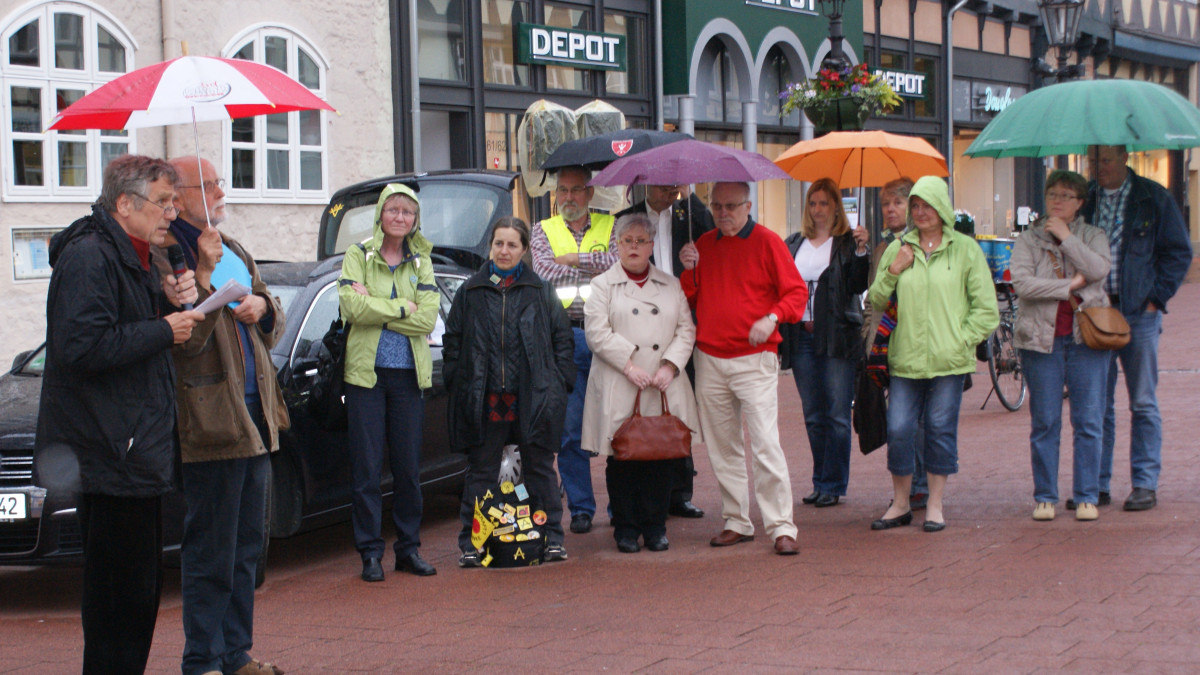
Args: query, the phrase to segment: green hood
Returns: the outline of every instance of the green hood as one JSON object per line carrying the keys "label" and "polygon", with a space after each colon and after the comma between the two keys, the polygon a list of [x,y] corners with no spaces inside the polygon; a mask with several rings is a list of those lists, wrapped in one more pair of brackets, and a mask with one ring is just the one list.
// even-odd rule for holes
{"label": "green hood", "polygon": [[933,176],[925,176],[916,181],[909,194],[909,211],[906,217],[909,229],[915,228],[911,215],[911,201],[913,197],[919,197],[936,209],[945,227],[953,228],[955,221],[954,209],[949,197],[948,186],[943,179]]}
{"label": "green hood", "polygon": [[408,256],[417,253],[427,256],[431,252],[433,247],[432,243],[421,234],[420,229],[421,222],[420,211],[420,203],[416,193],[405,185],[397,183],[387,184],[381,192],[376,205],[374,216],[374,234],[367,247],[373,250],[379,250],[382,245],[384,236],[381,226],[381,217],[384,204],[388,198],[396,194],[401,194],[413,200],[418,206],[418,214],[412,230],[406,238]]}

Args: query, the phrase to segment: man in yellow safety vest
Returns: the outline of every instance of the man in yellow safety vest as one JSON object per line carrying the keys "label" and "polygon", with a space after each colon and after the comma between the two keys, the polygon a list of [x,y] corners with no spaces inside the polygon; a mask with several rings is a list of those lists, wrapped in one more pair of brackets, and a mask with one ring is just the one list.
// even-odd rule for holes
{"label": "man in yellow safety vest", "polygon": [[590,531],[596,507],[591,480],[589,456],[580,446],[584,398],[592,357],[583,329],[584,305],[590,290],[590,280],[608,269],[618,259],[613,231],[614,218],[610,215],[589,213],[589,205],[595,190],[588,186],[592,173],[584,167],[564,167],[557,172],[556,200],[559,214],[534,224],[532,234],[531,249],[535,272],[544,280],[554,285],[571,321],[575,340],[576,383],[568,401],[565,426],[558,461],[558,468],[571,516],[570,531],[580,534]]}

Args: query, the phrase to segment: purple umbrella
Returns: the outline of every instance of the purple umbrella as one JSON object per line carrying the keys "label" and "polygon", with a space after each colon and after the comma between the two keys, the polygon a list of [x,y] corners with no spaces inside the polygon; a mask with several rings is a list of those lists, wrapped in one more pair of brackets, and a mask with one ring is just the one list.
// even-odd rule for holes
{"label": "purple umbrella", "polygon": [[721,181],[750,182],[771,179],[790,179],[789,175],[761,154],[691,139],[686,139],[618,159],[594,176],[590,184],[603,187],[640,184],[659,185],[677,185]]}

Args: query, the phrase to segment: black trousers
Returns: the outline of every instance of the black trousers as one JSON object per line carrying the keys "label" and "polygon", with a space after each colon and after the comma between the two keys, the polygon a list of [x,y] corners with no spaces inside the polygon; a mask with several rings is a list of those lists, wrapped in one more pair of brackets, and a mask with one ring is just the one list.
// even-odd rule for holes
{"label": "black trousers", "polygon": [[145,670],[155,627],[162,585],[161,499],[157,497],[140,498],[90,494],[81,494],[78,513],[83,541],[84,569],[81,611],[84,640],[83,674],[103,675],[141,674]]}
{"label": "black trousers", "polygon": [[648,539],[666,534],[666,520],[671,499],[672,481],[679,460],[637,461],[621,461],[609,456],[606,467],[606,481],[612,513],[615,540],[631,539],[636,540],[638,536]]}
{"label": "black trousers", "polygon": [[[475,499],[480,498],[497,484],[504,446],[515,443],[516,422],[485,422],[483,442],[467,449],[468,466],[460,509],[461,529],[458,540],[460,552],[475,551],[471,538]],[[562,524],[562,498],[554,463],[555,456],[552,450],[533,444],[523,444],[519,448],[523,481],[529,493],[531,504],[546,511],[547,519],[543,527],[547,545],[561,545],[565,539]]]}

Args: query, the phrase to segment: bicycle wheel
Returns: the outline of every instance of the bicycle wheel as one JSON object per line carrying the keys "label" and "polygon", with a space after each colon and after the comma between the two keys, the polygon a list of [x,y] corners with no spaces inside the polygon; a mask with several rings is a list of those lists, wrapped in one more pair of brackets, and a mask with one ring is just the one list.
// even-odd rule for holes
{"label": "bicycle wheel", "polygon": [[1013,328],[1010,322],[1003,320],[989,339],[990,352],[988,361],[989,371],[994,389],[1001,404],[1009,411],[1017,411],[1023,404],[1027,390],[1018,353],[1013,343]]}

